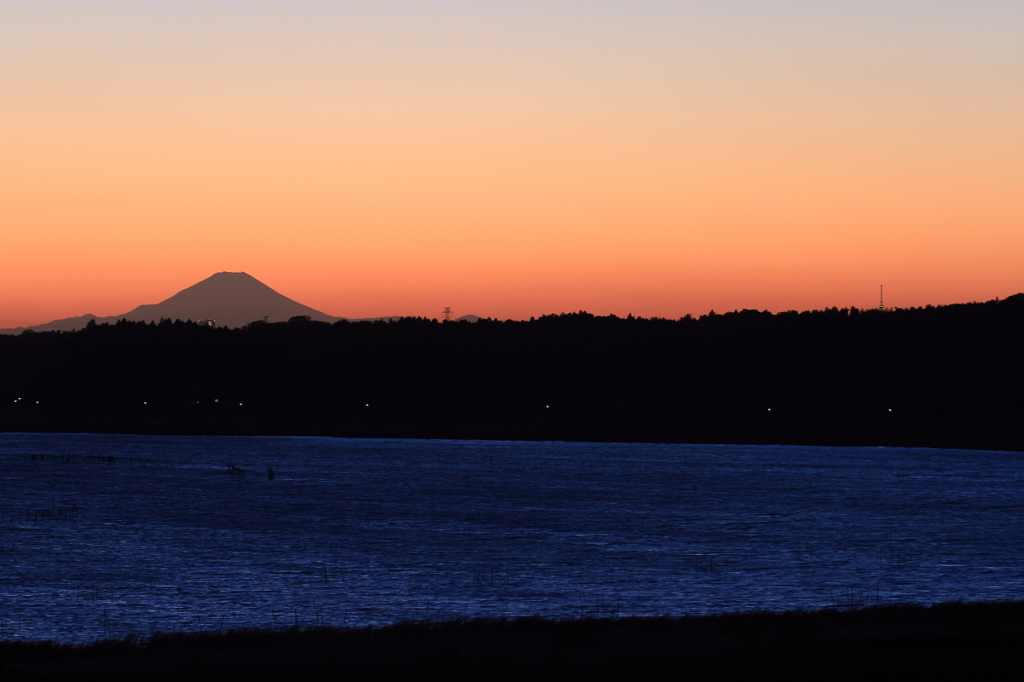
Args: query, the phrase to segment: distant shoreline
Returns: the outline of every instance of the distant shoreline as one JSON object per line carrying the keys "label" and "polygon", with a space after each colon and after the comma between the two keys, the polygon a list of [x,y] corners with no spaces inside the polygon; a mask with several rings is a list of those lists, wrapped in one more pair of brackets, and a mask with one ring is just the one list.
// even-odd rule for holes
{"label": "distant shoreline", "polygon": [[0,414],[0,432],[25,433],[79,433],[184,436],[271,436],[400,439],[565,442],[810,446],[835,447],[903,447],[971,450],[1024,451],[1024,440],[1015,437],[968,434],[929,434],[911,431],[894,432],[868,431],[855,432],[843,429],[760,429],[742,425],[716,424],[706,426],[653,424],[613,425],[519,423],[497,423],[357,425],[334,422],[287,420],[261,422],[173,419],[144,422],[134,418],[75,418],[59,419]]}
{"label": "distant shoreline", "polygon": [[1020,679],[1024,674],[1024,601],[1006,602],[948,603],[926,606],[903,604],[812,611],[734,613],[690,617],[547,619],[537,617],[400,623],[384,627],[209,631],[106,640],[86,645],[0,640],[0,674],[11,680],[103,679],[210,680],[236,679],[507,680],[567,679],[808,680],[959,680]]}

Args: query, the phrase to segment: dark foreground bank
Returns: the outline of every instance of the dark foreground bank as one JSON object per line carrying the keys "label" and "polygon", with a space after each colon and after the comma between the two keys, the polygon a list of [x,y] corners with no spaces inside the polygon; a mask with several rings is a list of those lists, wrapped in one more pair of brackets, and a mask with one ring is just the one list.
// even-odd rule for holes
{"label": "dark foreground bank", "polygon": [[844,611],[729,614],[709,617],[594,619],[559,621],[530,618],[399,624],[384,628],[241,631],[154,635],[151,639],[109,640],[81,647],[49,643],[0,642],[0,678],[7,680],[134,679],[162,680],[283,679],[457,680],[580,679],[797,680],[997,680],[1024,679],[1024,602],[950,603],[932,606],[892,605]]}

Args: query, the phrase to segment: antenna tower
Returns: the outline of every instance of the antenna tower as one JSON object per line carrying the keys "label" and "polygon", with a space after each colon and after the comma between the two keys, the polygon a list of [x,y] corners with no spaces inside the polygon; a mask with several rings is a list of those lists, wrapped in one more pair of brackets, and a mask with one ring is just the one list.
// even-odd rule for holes
{"label": "antenna tower", "polygon": [[444,321],[451,321],[452,312],[452,308],[449,306],[445,306],[443,309],[443,317]]}
{"label": "antenna tower", "polygon": [[885,310],[884,303],[884,285],[880,285],[880,303],[879,308],[880,312]]}

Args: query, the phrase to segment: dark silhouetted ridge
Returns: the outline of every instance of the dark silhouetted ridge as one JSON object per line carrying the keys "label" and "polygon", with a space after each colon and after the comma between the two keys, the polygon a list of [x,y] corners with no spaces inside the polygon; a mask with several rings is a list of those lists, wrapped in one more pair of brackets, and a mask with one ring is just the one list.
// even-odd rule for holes
{"label": "dark silhouetted ridge", "polygon": [[389,322],[317,321],[303,308],[270,308],[285,299],[245,275],[217,275],[136,317],[223,317],[214,306],[197,310],[193,301],[244,299],[237,290],[255,293],[247,313],[228,325],[268,313],[289,321],[216,329],[183,323],[120,322],[94,325],[73,333],[0,336],[0,429],[41,431],[196,432],[408,437],[896,445],[1024,450],[1024,296],[971,304],[881,311],[844,309],[778,313],[749,310],[676,320],[606,317],[580,313],[545,316],[532,321],[441,322],[417,317]]}
{"label": "dark silhouetted ridge", "polygon": [[[160,303],[141,305],[126,313],[102,318],[89,314],[79,317],[67,318],[29,327],[32,331],[67,331],[84,328],[91,320],[98,324],[126,319],[130,321],[189,320],[196,321],[213,319],[220,327],[240,327],[254,321],[282,322],[294,317],[308,317],[313,321],[330,322],[346,319],[328,315],[288,298],[246,273],[219,272],[181,291]],[[27,328],[0,330],[7,333],[20,333]]]}

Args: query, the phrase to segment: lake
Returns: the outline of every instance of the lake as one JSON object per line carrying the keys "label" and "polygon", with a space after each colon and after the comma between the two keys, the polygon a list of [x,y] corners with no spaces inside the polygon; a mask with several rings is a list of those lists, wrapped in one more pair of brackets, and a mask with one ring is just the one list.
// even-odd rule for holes
{"label": "lake", "polygon": [[0,637],[85,642],[110,636],[250,627],[387,624],[409,619],[543,615],[548,617],[677,615],[760,609],[783,610],[898,602],[1020,599],[1024,594],[1024,457],[1021,453],[917,449],[243,437],[206,437],[0,433]]}

